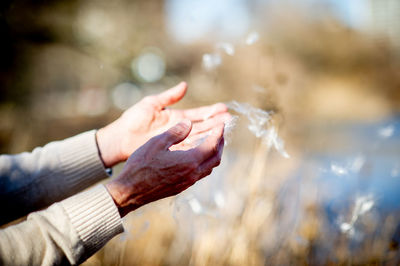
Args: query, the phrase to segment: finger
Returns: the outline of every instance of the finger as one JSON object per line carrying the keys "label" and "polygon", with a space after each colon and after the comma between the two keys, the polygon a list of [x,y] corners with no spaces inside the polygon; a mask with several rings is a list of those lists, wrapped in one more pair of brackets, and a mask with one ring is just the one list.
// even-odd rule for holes
{"label": "finger", "polygon": [[192,132],[190,133],[188,137],[184,139],[184,141],[170,147],[169,149],[172,151],[180,150],[182,151],[186,151],[192,149],[196,147],[205,141],[205,140],[211,133],[209,130],[208,132],[204,132],[192,135]]}
{"label": "finger", "polygon": [[223,113],[228,111],[228,109],[226,105],[222,103],[218,103],[213,105],[196,108],[183,110],[183,116],[193,121],[202,121],[214,116],[219,113]]}
{"label": "finger", "polygon": [[157,100],[161,107],[165,107],[173,104],[177,102],[183,98],[187,90],[187,86],[186,82],[182,82],[180,83],[174,87],[169,89],[168,90],[157,95],[156,96]]}
{"label": "finger", "polygon": [[206,120],[199,122],[193,124],[193,129],[192,127],[191,135],[197,134],[203,132],[209,131],[219,124],[228,122],[232,117],[228,112],[224,113],[220,113]]}
{"label": "finger", "polygon": [[224,138],[222,137],[218,145],[218,151],[215,155],[211,157],[200,165],[198,168],[198,180],[204,177],[209,175],[212,171],[213,168],[219,165],[221,160],[224,146]]}
{"label": "finger", "polygon": [[197,146],[203,143],[207,138],[207,137],[211,135],[211,131],[204,131],[206,132],[202,132],[191,135],[193,134],[190,134],[183,142],[183,143],[193,145],[193,147]]}
{"label": "finger", "polygon": [[195,148],[192,149],[188,151],[188,156],[200,164],[218,152],[218,145],[220,141],[223,136],[224,126],[223,124],[220,124],[214,128],[211,133],[205,140],[205,141]]}
{"label": "finger", "polygon": [[182,142],[189,134],[191,130],[192,126],[191,121],[187,119],[185,119],[179,123],[169,129],[165,132],[163,134],[159,135],[158,142],[160,146],[160,148],[164,149],[168,149],[171,146],[178,143]]}

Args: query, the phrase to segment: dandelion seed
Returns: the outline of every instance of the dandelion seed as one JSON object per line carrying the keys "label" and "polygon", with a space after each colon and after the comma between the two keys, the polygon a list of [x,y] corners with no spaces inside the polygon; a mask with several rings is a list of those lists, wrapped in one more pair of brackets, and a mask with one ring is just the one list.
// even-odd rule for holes
{"label": "dandelion seed", "polygon": [[222,43],[217,43],[216,45],[216,49],[221,50],[227,54],[228,55],[233,56],[235,53],[235,49],[233,45],[233,44],[225,42],[220,42]]}
{"label": "dandelion seed", "polygon": [[398,177],[399,175],[399,168],[397,164],[396,166],[392,168],[391,172],[391,176],[394,177]]}
{"label": "dandelion seed", "polygon": [[219,208],[223,208],[225,205],[225,199],[222,193],[223,192],[217,191],[214,196],[214,201],[217,207]]}
{"label": "dandelion seed", "polygon": [[188,203],[191,208],[193,212],[193,213],[198,214],[202,213],[203,209],[200,203],[197,199],[193,198],[191,199],[190,199]]}
{"label": "dandelion seed", "polygon": [[348,174],[348,170],[344,167],[338,165],[334,163],[331,163],[331,172],[338,176],[348,175],[346,174]]}
{"label": "dandelion seed", "polygon": [[389,125],[387,126],[382,128],[378,130],[378,133],[381,138],[386,139],[390,137],[394,134],[395,129],[394,125]]}
{"label": "dandelion seed", "polygon": [[264,144],[265,142],[268,148],[273,147],[285,158],[290,158],[289,154],[285,151],[284,147],[284,143],[283,141],[278,135],[277,131],[273,125],[267,132],[266,136],[263,138]]}
{"label": "dandelion seed", "polygon": [[269,148],[274,147],[283,157],[288,158],[291,156],[287,153],[284,148],[284,144],[283,140],[279,137],[276,129],[273,125],[271,116],[273,112],[268,112],[261,109],[256,108],[248,104],[244,103],[240,103],[233,101],[227,104],[228,108],[232,109],[237,112],[245,116],[249,121],[248,129],[258,138],[261,138],[263,143]]}
{"label": "dandelion seed", "polygon": [[342,223],[340,226],[341,231],[344,233],[350,231],[352,229],[352,225],[351,225],[348,223]]}
{"label": "dandelion seed", "polygon": [[217,53],[214,53],[210,54],[204,54],[202,59],[203,65],[204,68],[208,71],[209,71],[213,70],[219,66],[222,62],[221,56]]}
{"label": "dandelion seed", "polygon": [[355,158],[354,159],[349,168],[354,173],[359,173],[359,172],[364,165],[365,163],[365,157],[364,157],[360,155]]}
{"label": "dandelion seed", "polygon": [[258,41],[259,39],[259,33],[255,31],[252,32],[247,35],[249,36],[247,36],[245,41],[246,45],[252,45]]}
{"label": "dandelion seed", "polygon": [[224,135],[225,145],[227,145],[230,143],[233,131],[236,126],[238,118],[238,116],[232,116],[230,120],[225,122],[224,129]]}
{"label": "dandelion seed", "polygon": [[365,196],[360,196],[356,197],[355,203],[352,214],[350,222],[346,223],[341,223],[340,226],[340,230],[344,233],[349,234],[347,235],[353,236],[355,231],[355,225],[359,218],[371,210],[375,204],[375,200],[373,196],[372,195],[369,195]]}
{"label": "dandelion seed", "polygon": [[375,203],[374,202],[373,198],[369,196],[365,196],[363,197],[359,197],[356,199],[355,210],[355,214],[358,219],[358,216],[362,215],[371,210]]}

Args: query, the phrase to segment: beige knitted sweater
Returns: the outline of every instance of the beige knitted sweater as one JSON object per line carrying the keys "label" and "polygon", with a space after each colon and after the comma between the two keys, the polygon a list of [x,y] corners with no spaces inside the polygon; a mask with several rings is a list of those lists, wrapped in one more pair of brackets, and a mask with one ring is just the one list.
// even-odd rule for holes
{"label": "beige knitted sweater", "polygon": [[[62,141],[50,143],[42,148],[36,148],[33,152],[14,155],[0,155],[0,223],[4,224],[29,213],[27,220],[16,225],[6,227],[0,230],[0,265],[44,265],[79,264],[101,248],[110,239],[123,231],[122,222],[117,209],[111,197],[103,185],[98,185],[78,194],[74,194],[107,177],[106,173],[98,153],[95,137],[95,131],[90,131]],[[37,211],[46,207],[45,211]]]}

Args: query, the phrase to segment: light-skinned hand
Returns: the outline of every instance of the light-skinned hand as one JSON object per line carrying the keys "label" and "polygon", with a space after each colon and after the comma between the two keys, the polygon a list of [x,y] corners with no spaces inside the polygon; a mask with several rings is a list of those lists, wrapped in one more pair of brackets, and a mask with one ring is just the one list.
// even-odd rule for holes
{"label": "light-skinned hand", "polygon": [[230,115],[225,104],[219,103],[213,105],[190,109],[179,110],[166,108],[182,99],[187,91],[187,83],[181,82],[180,84],[164,92],[157,95],[148,96],[127,110],[115,121],[98,131],[96,135],[101,156],[106,167],[111,167],[120,162],[127,160],[130,155],[139,147],[145,143],[154,136],[166,130],[184,119],[189,119],[193,124],[193,128],[187,141],[174,146],[172,149],[189,149],[193,147],[191,139],[198,139],[204,136],[217,125],[222,123],[230,119]]}

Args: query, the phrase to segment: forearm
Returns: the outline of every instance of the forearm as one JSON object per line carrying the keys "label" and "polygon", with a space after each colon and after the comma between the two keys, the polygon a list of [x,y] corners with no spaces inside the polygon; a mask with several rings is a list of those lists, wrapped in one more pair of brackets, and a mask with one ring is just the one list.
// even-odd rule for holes
{"label": "forearm", "polygon": [[0,232],[0,265],[43,265],[78,264],[82,262],[97,251],[108,241],[123,230],[121,219],[112,199],[103,185],[99,185],[89,190],[76,195],[52,206],[45,210],[29,215],[28,220],[17,225],[8,227]]}
{"label": "forearm", "polygon": [[4,155],[0,156],[0,211],[4,214],[0,216],[0,225],[32,212],[68,197],[108,176],[105,171],[104,167],[99,156],[95,138],[95,131],[90,131],[62,141],[53,142],[41,148],[36,149],[30,153],[24,153],[17,155]]}

